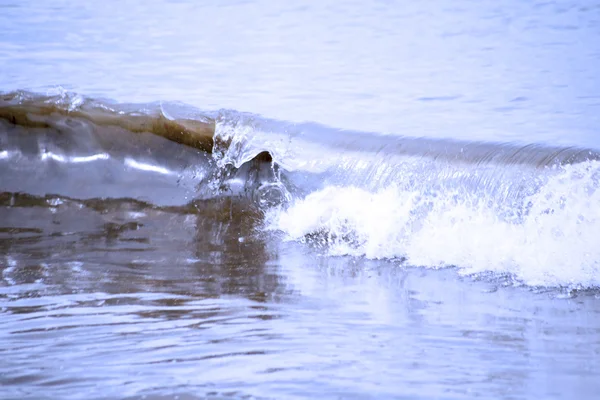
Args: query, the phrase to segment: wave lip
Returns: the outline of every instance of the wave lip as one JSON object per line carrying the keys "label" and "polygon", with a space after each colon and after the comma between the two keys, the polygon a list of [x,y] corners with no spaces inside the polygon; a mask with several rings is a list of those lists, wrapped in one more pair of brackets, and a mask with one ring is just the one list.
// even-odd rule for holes
{"label": "wave lip", "polygon": [[50,96],[44,96],[23,91],[19,91],[0,95],[0,118],[5,120],[15,125],[32,128],[51,128],[66,124],[84,123],[92,124],[96,127],[118,127],[133,133],[152,133],[176,142],[208,152],[212,151],[213,145],[214,121],[207,117],[171,119],[164,111],[160,104],[137,105],[113,104],[86,98],[76,94],[66,93]]}

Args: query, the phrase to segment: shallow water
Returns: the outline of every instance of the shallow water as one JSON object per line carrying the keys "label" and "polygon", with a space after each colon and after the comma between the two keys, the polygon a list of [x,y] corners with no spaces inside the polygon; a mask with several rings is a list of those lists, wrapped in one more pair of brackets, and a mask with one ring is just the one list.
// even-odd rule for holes
{"label": "shallow water", "polygon": [[217,5],[184,1],[110,2],[103,6],[56,0],[48,2],[0,2],[0,359],[0,398],[424,398],[595,398],[600,386],[600,152],[599,8],[587,1],[479,3],[437,1],[427,5],[392,2],[222,2]]}
{"label": "shallow water", "polygon": [[[284,398],[329,397],[459,398],[479,396],[499,398],[531,398],[593,397],[598,387],[597,372],[600,367],[600,304],[595,290],[579,293],[514,286],[508,278],[482,275],[459,279],[454,271],[399,267],[395,262],[323,257],[301,245],[250,235],[252,214],[242,212],[234,202],[200,203],[197,208],[155,209],[129,201],[90,203],[39,201],[15,198],[11,208],[2,208],[4,225],[21,227],[20,232],[3,232],[2,251],[7,255],[2,273],[2,390],[4,398],[92,398],[229,397]],[[229,211],[245,217],[238,220],[222,216]]]}

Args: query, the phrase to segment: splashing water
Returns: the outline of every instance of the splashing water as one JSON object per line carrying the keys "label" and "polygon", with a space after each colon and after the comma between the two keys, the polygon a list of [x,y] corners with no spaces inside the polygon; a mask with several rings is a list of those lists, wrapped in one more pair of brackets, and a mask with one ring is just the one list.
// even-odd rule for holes
{"label": "splashing water", "polygon": [[[4,190],[42,195],[56,192],[79,199],[100,196],[140,196],[159,204],[184,204],[192,198],[207,199],[223,196],[240,196],[250,198],[264,216],[266,229],[283,231],[288,238],[325,247],[327,254],[361,256],[373,259],[397,259],[406,264],[436,268],[454,266],[463,274],[486,273],[507,274],[528,285],[584,287],[598,286],[600,251],[597,243],[600,236],[598,187],[600,155],[595,149],[433,140],[341,131],[313,124],[297,124],[266,119],[256,115],[225,110],[207,114],[173,104],[114,106],[63,92],[49,98],[20,92],[3,97],[4,124],[17,130],[42,129],[38,134],[25,136],[4,132],[0,154],[10,172],[3,181]],[[126,186],[130,191],[109,192],[103,178],[109,166],[117,176],[140,184]],[[48,165],[70,174],[71,180],[63,180],[60,174],[40,175],[36,182],[27,171]],[[146,195],[146,180],[153,184],[152,196]],[[145,144],[149,152],[138,152],[141,137]],[[84,179],[86,186],[68,183]],[[117,174],[125,166],[129,174]],[[164,188],[160,194],[157,189],[158,181]]]}
{"label": "splashing water", "polygon": [[297,201],[287,209],[272,210],[266,219],[269,229],[282,230],[289,239],[306,241],[326,247],[328,255],[342,255],[363,256],[373,259],[389,258],[402,260],[408,264],[434,268],[456,266],[462,274],[489,272],[513,275],[517,280],[529,285],[590,287],[600,284],[600,193],[598,189],[600,177],[600,163],[595,160],[562,167],[531,195],[524,196],[521,203],[505,206],[501,213],[493,198],[454,190],[425,193],[417,188],[413,190],[402,189],[395,185],[375,191],[354,187],[329,186]]}

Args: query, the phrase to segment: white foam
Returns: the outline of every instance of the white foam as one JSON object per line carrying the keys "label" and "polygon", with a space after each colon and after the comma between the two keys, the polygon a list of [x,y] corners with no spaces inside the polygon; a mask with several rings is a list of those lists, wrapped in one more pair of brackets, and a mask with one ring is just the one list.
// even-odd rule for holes
{"label": "white foam", "polygon": [[[455,265],[463,273],[493,272],[502,274],[509,273],[527,285],[600,287],[600,163],[592,161],[562,168],[531,196],[511,209],[500,209],[493,199],[477,193],[440,192],[433,195],[390,187],[372,193],[355,187],[327,187],[297,201],[285,210],[272,210],[267,217],[268,228],[284,231],[289,239],[315,242],[325,245],[329,255],[349,255],[373,258],[405,258],[408,264],[436,268]],[[506,219],[506,212],[514,214],[526,210],[521,218],[512,220]]]}

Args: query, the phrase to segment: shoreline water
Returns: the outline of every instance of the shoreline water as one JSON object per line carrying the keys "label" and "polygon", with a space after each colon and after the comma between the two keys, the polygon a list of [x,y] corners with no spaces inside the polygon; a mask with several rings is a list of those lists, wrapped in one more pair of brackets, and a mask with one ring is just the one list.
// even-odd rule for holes
{"label": "shoreline water", "polygon": [[76,0],[18,1],[0,3],[0,399],[306,399],[428,399],[463,400],[475,397],[520,400],[595,399],[600,391],[600,115],[599,78],[600,8],[582,0],[482,2],[437,0],[432,3],[367,2],[340,0],[275,2],[266,0],[206,2],[186,0],[108,0],[101,6]]}
{"label": "shoreline water", "polygon": [[5,94],[0,105],[1,152],[4,171],[0,189],[10,196],[21,193],[43,199],[48,195],[80,200],[130,198],[159,206],[188,206],[198,200],[239,199],[257,210],[265,219],[260,231],[280,231],[289,239],[315,244],[330,256],[347,255],[377,259],[397,259],[409,265],[430,267],[453,266],[467,274],[490,272],[509,275],[531,285],[585,288],[598,286],[599,256],[595,243],[600,224],[595,205],[598,196],[599,152],[589,149],[410,138],[341,131],[313,124],[292,124],[233,111],[205,112],[195,110],[196,119],[189,119],[190,107],[179,105],[189,116],[184,119],[175,118],[179,109],[173,104],[167,113],[164,104],[130,105],[102,103],[73,94],[52,97],[21,93]]}

